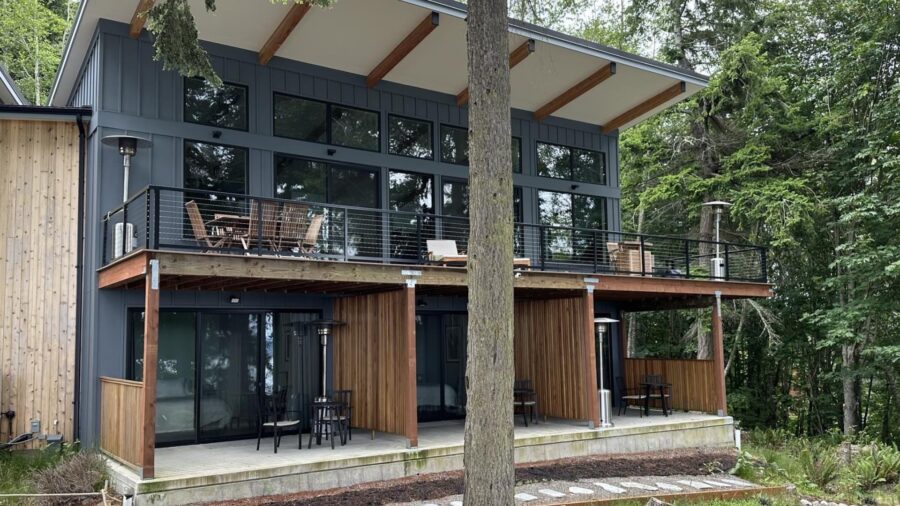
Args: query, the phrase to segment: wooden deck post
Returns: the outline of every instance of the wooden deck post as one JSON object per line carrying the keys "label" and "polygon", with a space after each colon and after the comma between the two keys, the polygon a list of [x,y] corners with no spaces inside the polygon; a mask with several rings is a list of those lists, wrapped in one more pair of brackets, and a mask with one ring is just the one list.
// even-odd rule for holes
{"label": "wooden deck post", "polygon": [[159,261],[155,259],[149,259],[145,277],[145,299],[143,361],[143,402],[142,406],[143,442],[141,454],[141,475],[143,479],[154,478],[155,457],[155,430],[156,396],[159,318]]}
{"label": "wooden deck post", "polygon": [[727,409],[725,379],[724,362],[724,355],[723,332],[721,314],[721,292],[715,291],[715,302],[713,307],[711,324],[712,330],[713,352],[717,412],[719,416],[727,416]]}
{"label": "wooden deck post", "polygon": [[415,288],[416,282],[415,278],[407,278],[406,286],[403,288],[404,292],[403,307],[405,322],[403,336],[405,342],[403,348],[406,354],[405,360],[401,361],[401,380],[402,390],[405,398],[404,407],[404,432],[410,448],[418,447],[417,424],[416,360],[416,353]]}
{"label": "wooden deck post", "polygon": [[594,284],[587,283],[582,297],[583,305],[583,334],[584,376],[586,395],[588,419],[590,428],[600,428],[600,423],[599,403],[598,396],[597,360],[595,346],[594,315]]}

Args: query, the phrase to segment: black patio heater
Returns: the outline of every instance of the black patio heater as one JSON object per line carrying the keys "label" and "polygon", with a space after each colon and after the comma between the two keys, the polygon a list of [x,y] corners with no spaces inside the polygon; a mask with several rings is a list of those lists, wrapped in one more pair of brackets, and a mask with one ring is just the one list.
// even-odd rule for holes
{"label": "black patio heater", "polygon": [[345,322],[327,319],[320,319],[309,322],[309,325],[314,326],[319,337],[322,355],[321,370],[321,395],[320,399],[327,400],[327,350],[329,337],[332,333],[333,328],[345,324]]}

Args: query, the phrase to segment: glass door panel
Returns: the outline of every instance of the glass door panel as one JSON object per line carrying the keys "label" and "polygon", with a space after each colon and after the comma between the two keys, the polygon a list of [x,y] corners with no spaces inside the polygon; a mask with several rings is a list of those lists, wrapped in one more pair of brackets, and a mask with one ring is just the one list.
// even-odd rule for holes
{"label": "glass door panel", "polygon": [[[195,440],[195,342],[196,318],[194,312],[178,312],[162,311],[159,316],[156,423],[156,443],[170,443]],[[130,378],[139,381],[143,381],[144,312],[132,312],[132,355]]]}
{"label": "glass door panel", "polygon": [[416,315],[416,332],[418,421],[423,422],[459,418],[465,415],[465,379],[467,315],[455,313],[440,314],[435,312]]}
{"label": "glass door panel", "polygon": [[[316,394],[321,375],[320,368],[318,338],[306,323],[319,318],[320,314],[316,310],[307,312],[277,313],[265,313],[264,352],[264,375],[263,388],[267,396],[281,389],[287,389],[287,409],[292,412],[289,416],[306,414],[306,408]],[[300,416],[304,420],[308,420],[308,416]],[[305,421],[304,428],[309,425]]]}
{"label": "glass door panel", "polygon": [[465,378],[467,339],[467,314],[445,314],[441,316],[444,354],[443,353],[444,367],[443,381],[444,387],[443,411],[447,417],[464,417],[466,402]]}
{"label": "glass door panel", "polygon": [[200,323],[200,361],[198,423],[199,439],[204,440],[253,435],[256,431],[258,400],[259,364],[259,349],[258,314],[202,313]]}

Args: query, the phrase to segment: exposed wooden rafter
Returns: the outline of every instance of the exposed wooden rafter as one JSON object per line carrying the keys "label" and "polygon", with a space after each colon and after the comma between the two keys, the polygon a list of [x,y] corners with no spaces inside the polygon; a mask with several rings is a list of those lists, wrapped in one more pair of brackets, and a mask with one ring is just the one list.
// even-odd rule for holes
{"label": "exposed wooden rafter", "polygon": [[370,72],[366,79],[366,83],[368,87],[373,87],[377,84],[439,25],[439,14],[436,12],[432,12],[424,19]]}
{"label": "exposed wooden rafter", "polygon": [[553,113],[589,91],[612,76],[616,74],[616,62],[611,62],[576,84],[555,98],[536,110],[533,117],[538,121],[542,120]]}
{"label": "exposed wooden rafter", "polygon": [[311,4],[307,3],[299,3],[292,6],[287,14],[270,36],[258,53],[258,60],[259,64],[264,65],[268,63],[298,24],[311,9]]}
{"label": "exposed wooden rafter", "polygon": [[635,119],[681,94],[686,91],[686,82],[680,81],[658,94],[626,111],[613,119],[601,127],[604,134],[608,134],[614,131],[623,125]]}
{"label": "exposed wooden rafter", "polygon": [[[535,42],[533,39],[529,39],[514,50],[509,57],[509,68],[512,69],[535,51]],[[469,90],[467,86],[466,88],[456,95],[456,102],[458,106],[462,107],[469,101]]]}
{"label": "exposed wooden rafter", "polygon": [[131,38],[135,39],[139,37],[145,24],[148,12],[153,6],[156,0],[139,0],[138,4],[133,15],[130,23],[129,34]]}

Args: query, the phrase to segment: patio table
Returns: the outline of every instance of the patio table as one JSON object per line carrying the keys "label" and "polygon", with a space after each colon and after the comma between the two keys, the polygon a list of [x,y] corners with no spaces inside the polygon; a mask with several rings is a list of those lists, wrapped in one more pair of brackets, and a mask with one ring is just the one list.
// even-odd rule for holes
{"label": "patio table", "polygon": [[649,405],[651,397],[651,394],[654,389],[658,389],[659,395],[662,402],[663,413],[667,417],[669,411],[666,390],[672,386],[666,383],[645,382],[641,382],[640,385],[645,391],[644,402],[644,409],[645,415],[649,416]]}

